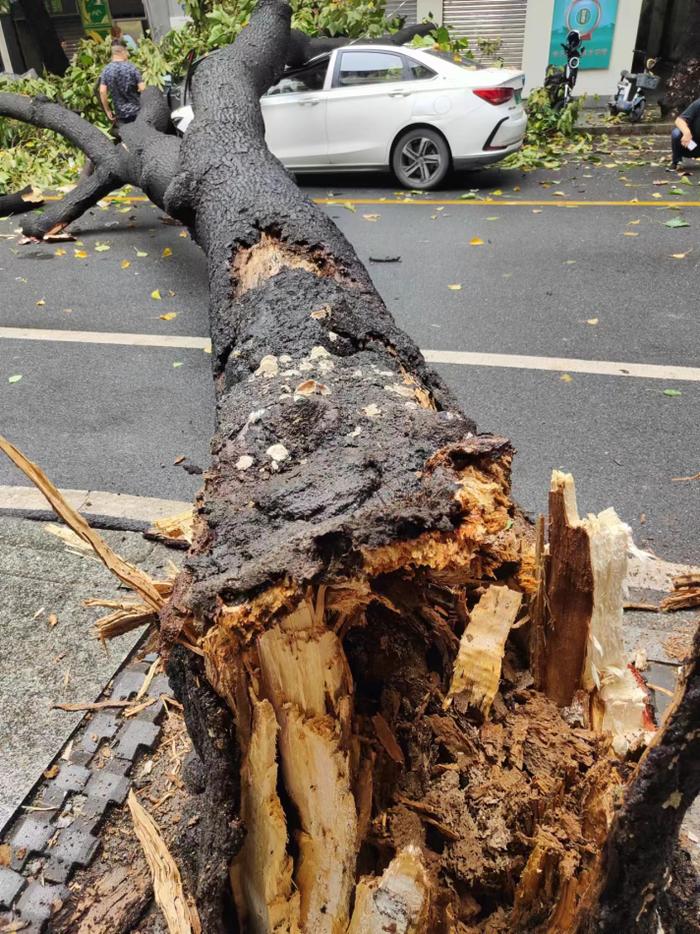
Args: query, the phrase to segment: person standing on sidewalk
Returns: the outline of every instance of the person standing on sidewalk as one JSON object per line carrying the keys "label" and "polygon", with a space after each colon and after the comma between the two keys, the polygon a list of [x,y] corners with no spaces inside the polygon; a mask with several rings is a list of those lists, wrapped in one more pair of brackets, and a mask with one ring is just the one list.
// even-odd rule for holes
{"label": "person standing on sidewalk", "polygon": [[677,118],[671,135],[672,149],[672,169],[676,170],[680,169],[683,158],[700,158],[700,98],[698,98],[685,109]]}
{"label": "person standing on sidewalk", "polygon": [[128,60],[129,54],[125,45],[120,39],[112,42],[112,60],[104,69],[100,77],[99,92],[101,104],[108,119],[114,123],[116,129],[122,124],[133,122],[140,111],[140,95],[145,87],[141,74],[137,68]]}

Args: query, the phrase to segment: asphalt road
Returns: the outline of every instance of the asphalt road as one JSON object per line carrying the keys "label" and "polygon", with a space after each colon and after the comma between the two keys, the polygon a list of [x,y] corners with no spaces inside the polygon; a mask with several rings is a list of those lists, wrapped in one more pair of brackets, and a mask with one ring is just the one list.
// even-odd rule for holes
{"label": "asphalt road", "polygon": [[[699,380],[621,376],[604,362],[700,368],[697,302],[700,213],[700,170],[682,185],[657,166],[637,167],[622,151],[603,157],[609,167],[587,164],[528,174],[496,169],[452,179],[452,189],[408,198],[385,176],[306,179],[308,193],[329,203],[323,205],[363,258],[401,256],[400,262],[368,264],[379,290],[400,324],[427,350],[526,356],[531,370],[492,359],[437,366],[481,429],[509,435],[519,451],[514,470],[516,496],[532,512],[544,509],[551,467],[570,469],[576,477],[581,512],[612,506],[634,527],[637,543],[671,560],[697,562],[700,519],[700,481],[673,482],[700,471]],[[0,329],[0,429],[63,486],[189,500],[201,481],[173,463],[181,455],[206,468],[214,414],[208,355],[201,349],[6,339]],[[161,211],[137,201],[96,210],[74,226],[78,243],[20,246],[16,239],[0,239],[0,327],[207,337],[206,272],[203,257],[181,228],[164,223]],[[583,373],[541,360],[556,357],[602,362],[597,373]],[[5,461],[0,462],[0,485],[27,485],[24,477]],[[672,229],[665,222],[682,216],[690,226]],[[4,220],[0,234],[9,236],[17,224]]]}

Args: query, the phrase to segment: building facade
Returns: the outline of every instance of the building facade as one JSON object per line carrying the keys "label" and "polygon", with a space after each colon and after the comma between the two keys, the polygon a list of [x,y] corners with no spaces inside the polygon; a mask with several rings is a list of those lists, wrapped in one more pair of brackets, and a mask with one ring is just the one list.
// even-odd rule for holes
{"label": "building facade", "polygon": [[526,77],[525,91],[542,84],[548,63],[557,61],[562,30],[577,27],[583,34],[586,51],[577,83],[577,93],[605,97],[614,91],[621,70],[633,68],[634,49],[641,49],[651,56],[662,56],[668,67],[677,59],[694,0],[388,0],[387,7],[389,12],[403,16],[407,22],[420,21],[424,18],[449,25],[459,35],[469,37],[474,48],[478,38],[502,41],[499,53],[505,64],[524,69]]}

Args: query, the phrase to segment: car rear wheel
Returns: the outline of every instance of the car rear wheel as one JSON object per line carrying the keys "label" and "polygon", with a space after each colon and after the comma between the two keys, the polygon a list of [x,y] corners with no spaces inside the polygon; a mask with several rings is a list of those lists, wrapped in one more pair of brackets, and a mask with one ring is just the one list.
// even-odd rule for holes
{"label": "car rear wheel", "polygon": [[405,132],[396,143],[392,158],[392,168],[400,184],[409,189],[429,190],[440,184],[444,179],[449,171],[451,160],[449,147],[440,134],[427,128],[415,128]]}

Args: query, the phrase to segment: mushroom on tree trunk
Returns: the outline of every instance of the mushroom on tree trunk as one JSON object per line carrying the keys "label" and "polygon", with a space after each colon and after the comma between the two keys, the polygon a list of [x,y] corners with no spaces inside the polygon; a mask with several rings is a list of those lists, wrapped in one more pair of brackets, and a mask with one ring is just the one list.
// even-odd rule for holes
{"label": "mushroom on tree trunk", "polygon": [[629,533],[611,510],[579,521],[571,478],[554,473],[550,500],[549,551],[510,498],[511,445],[503,438],[481,434],[390,315],[355,253],[333,223],[306,198],[266,146],[259,100],[288,58],[290,10],[285,0],[261,0],[238,41],[201,63],[192,82],[196,118],[181,143],[167,134],[159,92],[148,91],[141,114],[116,148],[52,104],[0,95],[0,112],[64,131],[93,158],[97,172],[27,228],[38,236],[70,220],[113,186],[129,180],[189,227],[207,256],[217,418],[210,469],[197,502],[194,544],[159,623],[170,674],[207,781],[199,799],[197,865],[184,867],[205,931],[296,932],[607,932],[673,929],[687,904],[668,897],[668,873],[674,893],[678,828],[700,785],[700,642],[697,638],[671,713],[654,734],[645,691],[625,661],[621,638],[622,592]]}

